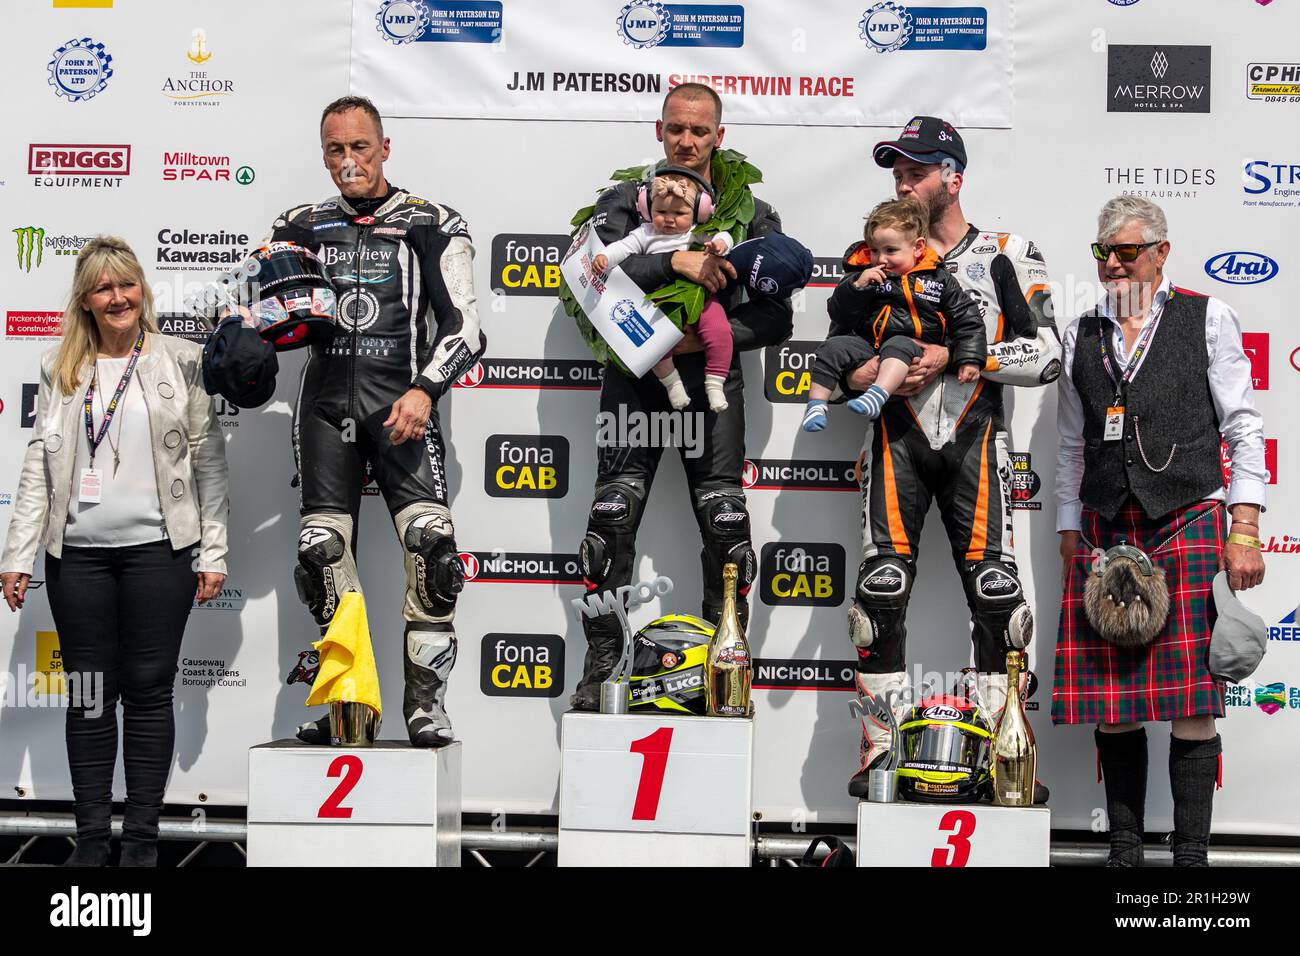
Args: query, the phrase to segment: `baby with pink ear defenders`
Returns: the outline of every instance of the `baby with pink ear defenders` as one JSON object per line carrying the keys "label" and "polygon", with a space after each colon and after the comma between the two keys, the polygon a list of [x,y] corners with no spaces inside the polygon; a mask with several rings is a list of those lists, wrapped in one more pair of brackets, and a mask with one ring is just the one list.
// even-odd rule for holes
{"label": "baby with pink ear defenders", "polygon": [[[661,173],[639,191],[638,208],[646,222],[623,239],[611,244],[593,260],[593,267],[601,274],[616,266],[629,255],[685,251],[694,243],[702,243],[710,254],[724,256],[730,251],[734,239],[724,231],[707,238],[693,231],[695,226],[707,220],[712,215],[712,198],[688,177],[669,173]],[[714,297],[710,296],[701,313],[696,330],[705,352],[705,392],[711,411],[722,412],[728,407],[723,387],[733,356],[732,330],[724,310]],[[654,373],[667,390],[670,404],[678,411],[691,404],[686,388],[669,354],[653,367]]]}

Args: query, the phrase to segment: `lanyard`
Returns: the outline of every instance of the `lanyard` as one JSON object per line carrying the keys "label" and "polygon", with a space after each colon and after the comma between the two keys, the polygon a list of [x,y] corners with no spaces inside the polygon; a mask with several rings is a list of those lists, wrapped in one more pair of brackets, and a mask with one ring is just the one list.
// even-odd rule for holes
{"label": "lanyard", "polygon": [[[1122,377],[1117,379],[1115,367],[1106,344],[1108,334],[1099,335],[1099,341],[1102,361],[1106,371],[1116,388],[1114,405],[1118,406],[1124,389],[1135,374],[1145,351],[1148,347],[1168,302],[1167,300],[1161,310],[1142,332],[1136,344]],[[1172,291],[1168,298],[1172,298]]]}
{"label": "lanyard", "polygon": [[145,331],[141,329],[124,372],[113,396],[104,413],[104,417],[97,436],[93,424],[92,403],[97,377],[97,366],[84,400],[84,415],[87,437],[90,444],[91,468],[98,448],[105,438],[116,409],[127,387],[141,353],[145,338]]}

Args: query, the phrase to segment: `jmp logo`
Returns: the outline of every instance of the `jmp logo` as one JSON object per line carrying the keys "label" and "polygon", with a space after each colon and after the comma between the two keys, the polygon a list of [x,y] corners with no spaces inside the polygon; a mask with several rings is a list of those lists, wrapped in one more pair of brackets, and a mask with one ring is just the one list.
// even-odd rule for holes
{"label": "jmp logo", "polygon": [[1253,284],[1265,282],[1276,276],[1279,270],[1278,263],[1269,256],[1258,253],[1237,251],[1222,253],[1212,257],[1205,264],[1205,272],[1212,278],[1218,281],[1231,284]]}
{"label": "jmp logo", "polygon": [[487,494],[493,497],[516,497],[561,498],[567,494],[569,465],[569,442],[564,436],[541,436],[496,434],[489,436],[486,443],[484,481]]}
{"label": "jmp logo", "polygon": [[610,315],[613,320],[634,345],[641,346],[652,337],[652,331],[649,325],[640,313],[631,299],[621,299],[611,309]]}
{"label": "jmp logo", "polygon": [[70,40],[57,49],[47,67],[49,75],[47,82],[58,96],[65,97],[72,103],[92,98],[104,90],[113,74],[111,55],[107,53],[103,44],[94,41],[88,37]]}
{"label": "jmp logo", "polygon": [[866,40],[869,47],[879,53],[893,52],[905,46],[911,37],[913,28],[913,17],[901,4],[893,2],[880,2],[875,4],[866,11],[859,23],[861,37]]}
{"label": "jmp logo", "polygon": [[764,545],[760,556],[760,596],[763,603],[770,605],[837,606],[844,601],[845,551],[841,545],[826,543],[797,543],[781,542]]}
{"label": "jmp logo", "polygon": [[624,42],[639,50],[657,46],[667,38],[671,28],[671,15],[665,5],[657,2],[631,2],[624,6],[617,17],[618,31]]}
{"label": "jmp logo", "polygon": [[44,228],[34,227],[19,227],[12,230],[17,238],[17,246],[18,264],[20,268],[27,272],[31,271],[34,265],[38,267],[42,264],[45,233]]}
{"label": "jmp logo", "polygon": [[376,16],[377,29],[384,39],[396,45],[404,45],[418,40],[430,24],[430,15],[427,7],[423,0],[385,0]]}

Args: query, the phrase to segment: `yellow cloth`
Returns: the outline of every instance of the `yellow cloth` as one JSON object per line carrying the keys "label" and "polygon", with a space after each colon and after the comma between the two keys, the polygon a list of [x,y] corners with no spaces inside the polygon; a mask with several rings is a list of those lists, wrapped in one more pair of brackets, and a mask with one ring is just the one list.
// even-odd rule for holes
{"label": "yellow cloth", "polygon": [[375,709],[377,715],[382,715],[379,684],[363,597],[359,592],[351,591],[343,595],[325,636],[313,645],[320,653],[319,671],[305,705],[309,706],[340,701],[365,703]]}

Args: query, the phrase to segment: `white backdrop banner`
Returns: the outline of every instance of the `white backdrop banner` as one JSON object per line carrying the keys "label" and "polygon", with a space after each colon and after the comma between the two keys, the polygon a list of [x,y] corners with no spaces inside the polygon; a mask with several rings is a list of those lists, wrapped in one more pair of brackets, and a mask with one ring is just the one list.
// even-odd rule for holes
{"label": "white backdrop banner", "polygon": [[924,5],[898,2],[812,4],[663,2],[609,0],[353,0],[352,86],[371,91],[383,113],[397,116],[569,120],[657,119],[663,95],[681,82],[704,82],[726,98],[728,122],[785,125],[901,125],[916,113],[942,112],[960,126],[1011,126],[1012,32],[1011,0],[989,0],[979,5],[942,0]]}
{"label": "white backdrop banner", "polygon": [[[258,242],[280,211],[334,193],[317,146],[321,106],[350,91],[379,99],[392,145],[388,179],[464,215],[476,248],[475,281],[490,353],[442,401],[453,517],[468,577],[455,620],[462,646],[447,700],[464,753],[466,811],[556,812],[560,719],[580,673],[585,642],[567,600],[583,594],[576,559],[594,489],[599,370],[554,298],[572,214],[590,203],[610,172],[660,156],[652,125],[670,73],[860,76],[852,98],[794,98],[780,126],[771,99],[726,92],[727,140],[765,172],[757,191],[817,258],[813,285],[797,298],[793,339],[743,358],[747,426],[745,486],[761,573],[751,596],[756,678],[755,808],[770,822],[853,821],[846,781],[857,765],[857,723],[848,712],[853,654],[844,623],[860,556],[859,500],[852,475],[864,423],[841,408],[818,436],[799,431],[812,350],[827,330],[826,303],[844,247],[861,236],[863,215],[892,192],[892,178],[869,159],[873,143],[896,135],[913,113],[935,111],[962,126],[970,161],[961,198],[971,222],[1028,236],[1044,252],[1061,323],[1092,305],[1097,273],[1089,252],[1101,203],[1123,190],[1160,202],[1171,221],[1171,279],[1229,302],[1241,315],[1268,439],[1269,505],[1263,521],[1267,580],[1244,599],[1270,623],[1269,650],[1254,682],[1228,688],[1223,789],[1215,795],[1217,832],[1300,836],[1290,794],[1300,785],[1300,628],[1295,611],[1300,558],[1300,447],[1288,421],[1300,399],[1296,219],[1300,203],[1300,92],[1294,85],[1299,12],[1292,4],[1182,0],[1016,4],[989,3],[985,50],[904,48],[877,54],[858,33],[868,3],[746,3],[743,47],[635,47],[619,34],[620,3],[522,0],[439,5],[441,30],[486,30],[455,11],[499,9],[502,43],[387,42],[379,2],[288,0],[260,5],[250,34],[248,6],[209,0],[71,10],[32,0],[12,7],[0,43],[12,93],[1,102],[0,199],[8,253],[0,258],[0,527],[7,521],[32,420],[40,352],[55,339],[77,244],[101,231],[125,236],[151,273],[168,333],[202,338],[202,329],[179,313],[182,299]],[[275,399],[257,411],[220,406],[231,470],[230,579],[218,605],[192,614],[177,675],[177,756],[167,794],[173,803],[243,804],[248,747],[290,734],[309,715],[298,665],[317,631],[292,582],[298,520],[289,432],[301,353],[285,353]],[[1018,562],[1039,624],[1030,664],[1041,681],[1029,704],[1057,829],[1101,826],[1091,727],[1051,727],[1048,712],[1061,589],[1055,515],[1055,390],[1008,389]],[[70,798],[57,680],[58,646],[39,561],[26,608],[0,616],[0,791],[14,800]],[[955,673],[970,660],[969,616],[937,512],[928,516],[908,623],[907,667],[918,676]],[[647,505],[634,581],[668,575],[675,590],[632,614],[637,627],[666,610],[699,611],[699,539],[680,464],[666,454]],[[401,699],[402,554],[381,498],[364,496],[358,554],[384,698]],[[660,75],[659,92],[615,94],[553,90],[553,74],[614,69]],[[1163,725],[1152,728],[1149,828],[1171,826]],[[510,76],[541,70],[546,89],[505,91]],[[380,735],[405,735],[395,707]],[[793,30],[805,30],[807,50],[792,49]]]}

